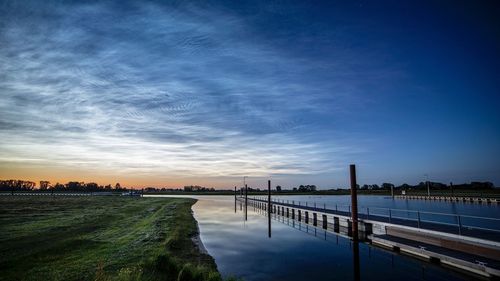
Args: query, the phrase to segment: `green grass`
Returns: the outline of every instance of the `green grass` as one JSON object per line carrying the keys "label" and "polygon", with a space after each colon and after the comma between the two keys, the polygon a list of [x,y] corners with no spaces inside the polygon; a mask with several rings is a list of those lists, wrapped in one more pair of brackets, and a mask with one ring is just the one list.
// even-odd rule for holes
{"label": "green grass", "polygon": [[170,198],[91,197],[68,198],[62,197],[41,197],[1,196],[0,204],[0,280],[222,280],[211,257],[201,253],[191,239],[197,232],[197,227],[190,208],[196,201],[192,199]]}

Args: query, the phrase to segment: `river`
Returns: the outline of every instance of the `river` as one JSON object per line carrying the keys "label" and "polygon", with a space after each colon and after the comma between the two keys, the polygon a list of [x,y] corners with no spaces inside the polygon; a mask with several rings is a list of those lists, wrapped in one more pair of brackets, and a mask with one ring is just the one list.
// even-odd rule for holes
{"label": "river", "polygon": [[[190,196],[199,200],[193,207],[194,215],[199,225],[202,243],[215,260],[221,273],[225,276],[234,276],[241,277],[246,281],[269,280],[404,280],[469,280],[473,278],[450,269],[388,251],[362,243],[355,245],[347,238],[286,219],[272,220],[272,237],[268,238],[267,220],[264,214],[248,209],[248,221],[244,220],[243,213],[238,206],[235,212],[234,196]],[[359,196],[360,206],[417,210],[499,218],[499,207],[495,205],[484,205],[465,203],[434,202],[415,200],[405,200],[379,196]],[[274,198],[310,204],[326,204],[327,208],[349,204],[349,196],[283,196]]]}

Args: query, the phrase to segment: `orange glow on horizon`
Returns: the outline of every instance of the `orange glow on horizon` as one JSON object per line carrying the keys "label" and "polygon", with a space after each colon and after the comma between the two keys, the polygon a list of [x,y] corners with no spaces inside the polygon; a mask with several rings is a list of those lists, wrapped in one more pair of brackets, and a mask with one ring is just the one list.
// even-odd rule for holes
{"label": "orange glow on horizon", "polygon": [[226,189],[231,188],[223,180],[211,179],[189,178],[175,178],[161,179],[138,175],[116,175],[103,173],[101,174],[90,171],[80,170],[82,171],[70,170],[56,170],[48,168],[25,168],[1,167],[0,172],[0,180],[24,180],[36,182],[36,188],[39,188],[39,181],[48,181],[53,185],[57,183],[64,184],[71,181],[83,182],[87,183],[92,182],[105,186],[110,184],[114,187],[116,183],[120,183],[122,187],[138,189],[149,187],[173,189],[183,188],[184,186],[193,185],[205,186],[209,188],[213,187],[217,189]]}

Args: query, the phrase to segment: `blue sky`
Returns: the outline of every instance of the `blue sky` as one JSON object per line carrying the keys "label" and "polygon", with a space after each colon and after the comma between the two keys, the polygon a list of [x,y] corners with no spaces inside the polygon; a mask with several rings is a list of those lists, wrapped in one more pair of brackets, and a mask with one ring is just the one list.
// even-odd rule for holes
{"label": "blue sky", "polygon": [[495,1],[329,1],[322,2],[292,1],[4,1],[0,4],[0,177],[60,181],[72,179],[106,183],[118,181],[135,186],[180,186],[187,184],[228,187],[240,184],[244,175],[252,185],[264,185],[267,178],[286,187],[314,183],[323,188],[348,185],[348,164],[358,164],[359,183],[415,183],[427,179],[446,182],[492,181],[500,185],[500,8]]}

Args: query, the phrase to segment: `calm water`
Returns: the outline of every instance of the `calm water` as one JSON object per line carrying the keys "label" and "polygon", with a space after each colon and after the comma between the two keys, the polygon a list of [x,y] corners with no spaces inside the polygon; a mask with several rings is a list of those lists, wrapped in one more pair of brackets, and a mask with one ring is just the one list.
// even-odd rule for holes
{"label": "calm water", "polygon": [[[226,276],[232,275],[242,277],[247,281],[258,280],[403,280],[472,280],[470,276],[457,273],[451,270],[360,243],[358,248],[349,239],[285,219],[272,221],[272,238],[268,238],[267,219],[262,213],[255,212],[250,207],[248,213],[248,221],[244,221],[243,214],[238,205],[235,213],[233,196],[194,196],[199,200],[193,207],[194,215],[199,224],[202,240],[210,255],[214,257],[221,273]],[[494,206],[466,204],[455,204],[434,202],[395,200],[383,197],[367,196],[360,196],[360,205],[435,211],[498,217],[498,207]],[[279,198],[286,200],[317,202],[317,204],[349,204],[349,196],[287,196]]]}
{"label": "calm water", "polygon": [[[457,202],[431,201],[421,200],[412,200],[394,199],[389,196],[358,196],[359,212],[365,212],[367,207],[372,209],[377,208],[387,208],[404,210],[423,211],[476,216],[496,218],[500,218],[500,209],[498,205],[476,204]],[[310,207],[315,203],[322,208],[325,204],[327,208],[335,209],[335,204],[340,208],[345,208],[349,205],[351,200],[349,194],[344,196],[274,196],[273,198],[287,201],[293,201],[297,204],[299,202],[303,205],[307,202]]]}

